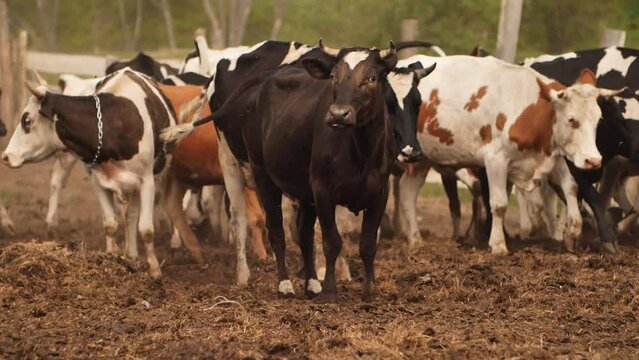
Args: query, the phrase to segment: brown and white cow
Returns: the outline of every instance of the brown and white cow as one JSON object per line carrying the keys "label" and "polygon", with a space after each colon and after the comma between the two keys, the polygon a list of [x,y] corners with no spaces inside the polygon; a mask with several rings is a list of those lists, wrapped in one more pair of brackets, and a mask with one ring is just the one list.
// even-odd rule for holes
{"label": "brown and white cow", "polygon": [[[162,273],[154,249],[153,207],[155,194],[154,170],[160,171],[165,159],[157,135],[162,128],[175,124],[175,117],[169,105],[151,79],[144,75],[125,68],[112,74],[99,83],[93,96],[68,96],[50,92],[44,84],[26,84],[32,94],[21,116],[20,125],[14,133],[2,157],[3,164],[13,168],[19,167],[24,164],[41,161],[67,148],[85,162],[93,165],[90,177],[100,191],[98,195],[103,208],[107,210],[104,214],[104,227],[107,235],[114,236],[118,226],[113,207],[113,194],[125,206],[128,239],[139,230],[144,242],[151,276],[158,279]],[[115,251],[115,240],[111,237],[112,243],[107,245],[107,250]]]}
{"label": "brown and white cow", "polygon": [[[559,183],[568,201],[567,235],[574,241],[581,231],[581,220],[576,195],[577,189],[564,161],[555,161],[565,156],[581,168],[598,168],[602,161],[595,143],[595,132],[601,113],[596,100],[599,95],[612,96],[619,92],[596,88],[594,75],[589,71],[583,71],[576,85],[567,88],[528,68],[512,65],[491,57],[452,56],[437,58],[418,55],[401,61],[399,66],[419,61],[426,67],[437,61],[438,70],[428,80],[420,83],[419,88],[423,101],[419,116],[418,137],[423,151],[428,159],[440,165],[454,167],[485,167],[488,176],[490,205],[492,212],[492,227],[489,243],[494,254],[507,253],[503,230],[503,221],[508,203],[508,180],[523,189],[532,190],[538,180],[544,178],[554,169],[554,174],[561,174]],[[401,191],[419,191],[418,187]]]}

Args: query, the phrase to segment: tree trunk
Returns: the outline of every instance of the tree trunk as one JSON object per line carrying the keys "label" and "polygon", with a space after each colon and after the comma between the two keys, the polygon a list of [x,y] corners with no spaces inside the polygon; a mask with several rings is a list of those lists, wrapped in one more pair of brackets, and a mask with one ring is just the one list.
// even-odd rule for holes
{"label": "tree trunk", "polygon": [[250,12],[252,4],[252,0],[235,0],[231,2],[231,7],[229,23],[229,37],[228,46],[237,46],[241,45],[244,36],[245,28]]}
{"label": "tree trunk", "polygon": [[52,0],[53,2],[52,9],[50,0],[37,0],[36,2],[38,13],[38,17],[41,28],[42,37],[45,39],[45,48],[48,50],[56,50],[57,46],[57,20],[59,9],[59,0]]}
{"label": "tree trunk", "polygon": [[133,44],[134,49],[139,49],[139,41],[142,27],[143,19],[143,0],[137,0],[136,14],[136,18],[133,33]]}
{"label": "tree trunk", "polygon": [[0,0],[0,75],[2,95],[0,98],[0,116],[5,123],[10,134],[14,128],[14,107],[13,109],[14,99],[13,91],[14,89],[13,76],[11,66],[11,42],[9,28],[9,15],[6,2],[5,0]]}
{"label": "tree trunk", "polygon": [[[211,35],[212,47],[216,49],[221,49],[225,47],[225,41],[224,32],[217,15],[215,7],[211,0],[203,0],[203,5],[211,26]],[[222,12],[222,16],[224,15]]]}
{"label": "tree trunk", "polygon": [[167,34],[168,41],[170,50],[175,50],[176,48],[175,34],[173,25],[173,21],[171,12],[170,7],[167,0],[156,0],[154,3],[161,13],[163,17]]}
{"label": "tree trunk", "polygon": [[125,5],[123,0],[118,0],[118,10],[120,23],[125,37],[126,46],[128,50],[133,50],[134,45],[133,38],[128,20],[127,18]]}
{"label": "tree trunk", "polygon": [[288,4],[288,0],[274,0],[274,21],[271,33],[270,39],[275,40],[280,32],[283,22],[284,17]]}

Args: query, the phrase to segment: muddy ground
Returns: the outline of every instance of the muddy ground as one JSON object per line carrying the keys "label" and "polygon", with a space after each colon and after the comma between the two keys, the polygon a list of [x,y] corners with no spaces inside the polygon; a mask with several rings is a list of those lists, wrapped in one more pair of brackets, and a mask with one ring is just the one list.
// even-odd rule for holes
{"label": "muddy ground", "polygon": [[[429,231],[425,246],[409,253],[401,239],[382,239],[376,260],[379,296],[372,304],[360,301],[362,265],[354,250],[348,258],[354,281],[339,283],[339,305],[327,305],[303,299],[300,279],[294,281],[298,295],[294,300],[277,299],[274,261],[250,262],[252,275],[248,289],[234,286],[233,248],[225,244],[206,244],[207,270],[192,264],[186,255],[169,256],[167,234],[157,234],[156,241],[164,275],[161,285],[151,282],[143,261],[133,261],[102,253],[104,247],[99,210],[82,168],[76,168],[63,195],[60,231],[54,242],[44,242],[47,187],[50,163],[0,173],[0,192],[18,229],[14,236],[0,236],[0,358],[356,358],[622,358],[639,357],[639,253],[631,238],[622,245],[623,254],[606,258],[589,249],[577,255],[565,253],[560,245],[549,241],[511,242],[509,256],[494,257],[484,248],[460,247],[449,238],[450,228],[445,198],[420,198],[423,231]],[[293,272],[299,269],[299,249],[289,245],[288,265]],[[507,229],[517,233],[516,210],[509,210]],[[469,205],[463,205],[464,223],[468,222]]]}

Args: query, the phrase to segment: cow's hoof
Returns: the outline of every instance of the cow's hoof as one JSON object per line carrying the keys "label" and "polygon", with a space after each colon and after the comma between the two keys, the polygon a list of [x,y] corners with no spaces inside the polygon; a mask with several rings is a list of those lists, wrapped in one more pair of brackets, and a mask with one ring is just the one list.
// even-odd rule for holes
{"label": "cow's hoof", "polygon": [[365,302],[372,302],[377,296],[377,289],[375,285],[373,285],[369,288],[365,287],[362,296],[362,300]]}
{"label": "cow's hoof", "polygon": [[337,302],[337,294],[333,292],[326,292],[322,293],[319,299],[319,300],[321,303],[330,304],[336,304]]}
{"label": "cow's hoof", "polygon": [[248,285],[248,281],[250,276],[250,272],[248,268],[249,267],[239,267],[237,270],[237,275],[236,284],[240,287],[247,287]]}
{"label": "cow's hoof", "polygon": [[278,286],[278,297],[283,299],[294,298],[295,294],[292,282],[289,280],[281,280]]}
{"label": "cow's hoof", "polygon": [[506,255],[509,253],[505,244],[499,244],[501,245],[491,246],[491,251],[492,255]]}
{"label": "cow's hoof", "polygon": [[321,294],[322,290],[322,289],[321,285],[319,281],[315,279],[310,279],[307,281],[306,288],[306,294],[307,298],[312,299],[316,298],[317,297]]}
{"label": "cow's hoof", "polygon": [[610,254],[615,254],[619,251],[618,250],[614,244],[613,242],[603,242],[602,244],[602,248],[605,253]]}
{"label": "cow's hoof", "polygon": [[563,242],[566,250],[567,251],[571,253],[575,253],[576,247],[575,239],[570,237],[566,237]]}
{"label": "cow's hoof", "polygon": [[192,254],[195,262],[198,264],[203,264],[206,262],[201,254],[202,253],[197,252]]}
{"label": "cow's hoof", "polygon": [[150,272],[149,271],[151,277],[155,283],[161,283],[162,279],[161,275],[161,271],[158,269],[151,269]]}

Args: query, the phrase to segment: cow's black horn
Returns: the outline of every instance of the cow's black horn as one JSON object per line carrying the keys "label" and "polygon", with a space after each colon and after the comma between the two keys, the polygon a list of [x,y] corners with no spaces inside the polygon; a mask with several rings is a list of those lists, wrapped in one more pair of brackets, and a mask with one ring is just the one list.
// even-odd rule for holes
{"label": "cow's black horn", "polygon": [[319,47],[322,51],[328,55],[333,56],[337,56],[339,53],[339,49],[336,49],[330,48],[326,46],[325,45],[322,38],[320,38],[319,41]]}
{"label": "cow's black horn", "polygon": [[380,57],[383,59],[385,59],[394,55],[395,55],[396,51],[395,46],[393,41],[390,41],[390,45],[388,49],[384,50],[380,50]]}

